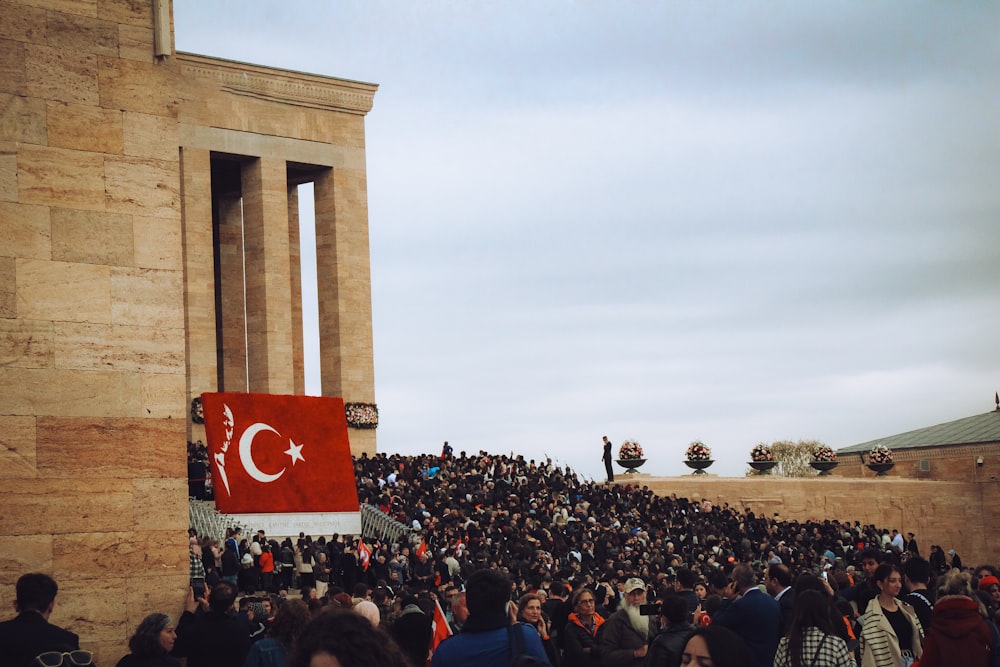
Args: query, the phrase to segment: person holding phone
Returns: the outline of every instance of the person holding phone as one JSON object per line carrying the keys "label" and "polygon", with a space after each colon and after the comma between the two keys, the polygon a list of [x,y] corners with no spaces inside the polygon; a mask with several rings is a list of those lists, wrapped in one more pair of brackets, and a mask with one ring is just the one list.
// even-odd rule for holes
{"label": "person holding phone", "polygon": [[647,593],[644,581],[638,578],[629,578],[624,585],[625,598],[621,606],[606,622],[599,644],[599,650],[603,663],[607,667],[626,667],[632,665],[637,666],[643,664],[649,648],[649,643],[656,634],[654,617],[641,614],[641,607],[646,604]]}
{"label": "person holding phone", "polygon": [[534,627],[538,632],[547,656],[552,665],[559,667],[559,653],[551,634],[551,622],[544,614],[542,608],[541,595],[529,593],[519,599],[517,605],[517,621]]}

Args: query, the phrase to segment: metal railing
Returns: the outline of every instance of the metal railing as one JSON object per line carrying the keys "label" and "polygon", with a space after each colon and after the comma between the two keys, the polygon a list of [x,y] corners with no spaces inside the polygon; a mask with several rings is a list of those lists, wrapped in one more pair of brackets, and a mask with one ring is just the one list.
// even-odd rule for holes
{"label": "metal railing", "polygon": [[[224,541],[227,528],[241,527],[245,536],[254,535],[255,529],[245,524],[237,517],[218,512],[213,502],[189,498],[189,525],[196,530],[199,536],[209,536]],[[361,529],[363,537],[395,542],[402,536],[416,532],[413,528],[394,519],[374,506],[363,503],[360,507]]]}
{"label": "metal railing", "polygon": [[413,528],[394,519],[374,506],[366,504],[361,504],[361,517],[362,535],[367,538],[375,538],[385,541],[395,542],[402,536],[415,532]]}
{"label": "metal railing", "polygon": [[241,527],[244,535],[253,535],[251,527],[244,524],[236,517],[220,513],[216,510],[214,502],[189,498],[189,525],[196,530],[199,536],[207,536],[218,539],[220,543],[225,539],[227,528]]}

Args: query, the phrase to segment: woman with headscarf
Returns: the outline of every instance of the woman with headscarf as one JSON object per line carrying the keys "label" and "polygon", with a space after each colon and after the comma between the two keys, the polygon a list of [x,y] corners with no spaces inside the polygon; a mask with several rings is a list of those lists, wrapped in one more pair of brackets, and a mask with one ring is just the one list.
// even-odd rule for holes
{"label": "woman with headscarf", "polygon": [[932,619],[923,648],[923,654],[920,661],[921,667],[938,667],[956,665],[967,667],[987,667],[998,648],[996,627],[986,619],[986,609],[973,593],[970,574],[953,569],[945,575],[932,611]]}
{"label": "woman with headscarf", "polygon": [[176,638],[175,627],[172,620],[169,616],[159,613],[153,613],[144,618],[129,641],[130,654],[125,656],[117,663],[117,667],[180,667],[180,662],[169,655],[174,645]]}
{"label": "woman with headscarf", "polygon": [[369,620],[373,627],[379,627],[381,623],[381,613],[377,605],[373,602],[369,600],[362,600],[353,605],[353,611]]}
{"label": "woman with headscarf", "polygon": [[898,597],[902,587],[902,576],[898,567],[890,563],[882,563],[875,571],[873,578],[878,595],[869,602],[863,618],[860,640],[862,667],[907,667],[921,657],[923,633],[915,612],[911,606]]}

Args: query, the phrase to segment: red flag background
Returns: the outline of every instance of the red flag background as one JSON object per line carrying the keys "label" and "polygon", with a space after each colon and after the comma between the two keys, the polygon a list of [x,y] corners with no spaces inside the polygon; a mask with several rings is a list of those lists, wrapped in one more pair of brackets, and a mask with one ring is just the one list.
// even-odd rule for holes
{"label": "red flag background", "polygon": [[354,512],[360,510],[348,436],[344,404],[342,398],[236,393],[204,393],[202,397],[216,506],[221,513]]}

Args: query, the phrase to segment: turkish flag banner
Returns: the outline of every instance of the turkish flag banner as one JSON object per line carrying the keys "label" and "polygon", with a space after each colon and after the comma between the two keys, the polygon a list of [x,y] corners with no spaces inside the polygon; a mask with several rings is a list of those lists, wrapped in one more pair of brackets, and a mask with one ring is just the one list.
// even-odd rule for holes
{"label": "turkish flag banner", "polygon": [[363,539],[359,539],[357,548],[359,565],[360,565],[363,571],[367,571],[370,565],[372,553],[370,549],[364,541]]}
{"label": "turkish flag banner", "polygon": [[236,513],[356,512],[360,509],[348,436],[344,403],[342,398],[240,393],[202,393],[206,435],[212,473],[216,507],[221,513]]}
{"label": "turkish flag banner", "polygon": [[434,616],[432,622],[432,636],[430,652],[433,654],[439,644],[453,634],[438,600],[435,597],[435,607]]}

